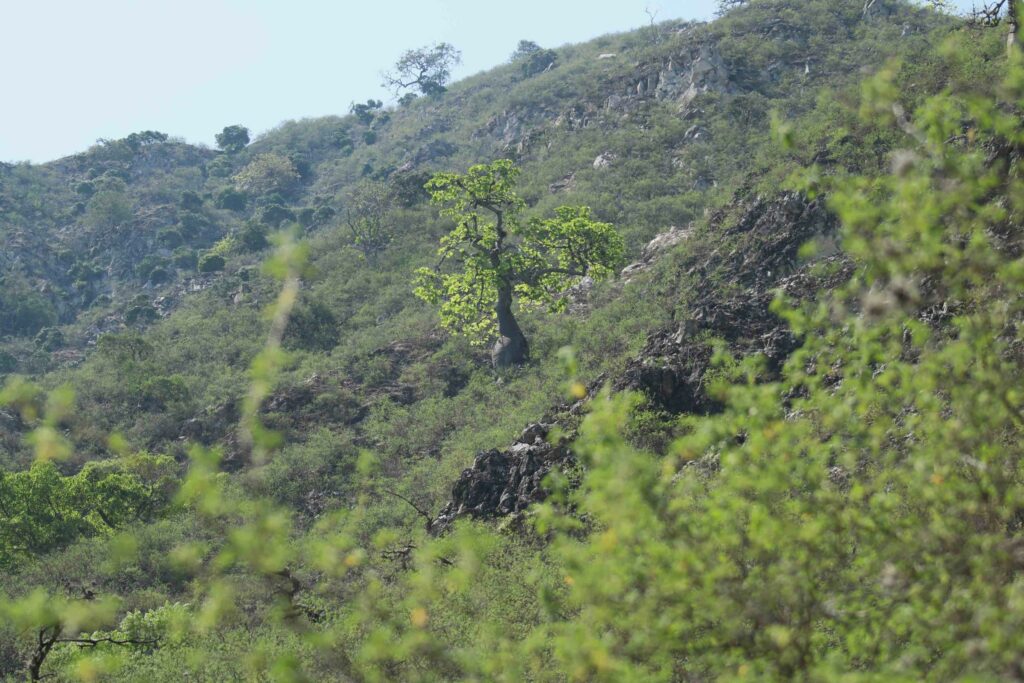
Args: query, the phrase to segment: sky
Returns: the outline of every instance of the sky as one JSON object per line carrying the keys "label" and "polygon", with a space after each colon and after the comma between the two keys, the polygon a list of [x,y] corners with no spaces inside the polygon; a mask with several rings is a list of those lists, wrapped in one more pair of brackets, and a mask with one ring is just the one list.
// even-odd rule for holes
{"label": "sky", "polygon": [[380,76],[405,50],[444,41],[462,50],[463,62],[453,73],[456,80],[504,62],[522,38],[549,47],[584,41],[606,33],[631,29],[649,23],[648,9],[659,19],[710,19],[716,0],[519,0],[500,2],[473,0],[0,0],[0,64],[5,64],[0,109],[0,161],[43,162],[82,151],[101,138],[120,138],[139,130],[156,130],[197,143],[213,144],[213,135],[227,125],[242,124],[257,135],[288,119],[346,113],[351,102],[390,98],[380,84]]}

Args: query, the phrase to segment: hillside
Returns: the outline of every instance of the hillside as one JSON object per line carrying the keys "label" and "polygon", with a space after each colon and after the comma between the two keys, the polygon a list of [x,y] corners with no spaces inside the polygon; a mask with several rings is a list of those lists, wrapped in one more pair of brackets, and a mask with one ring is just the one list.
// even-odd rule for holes
{"label": "hillside", "polygon": [[[522,58],[393,107],[356,104],[348,115],[287,122],[237,150],[212,152],[148,130],[49,164],[0,165],[0,403],[0,614],[0,676],[93,680],[670,680],[765,678],[1021,676],[1019,637],[1020,376],[1019,65],[1007,64],[1004,25],[983,28],[901,1],[751,0],[710,23],[668,22],[546,52],[544,69]],[[441,325],[436,308],[413,294],[415,270],[437,264],[437,244],[453,227],[423,186],[439,172],[460,173],[498,158],[515,162],[524,220],[548,218],[560,206],[583,206],[624,239],[627,258],[608,281],[582,280],[561,312],[516,308],[532,359],[520,367],[491,367],[492,333],[462,336]]]}

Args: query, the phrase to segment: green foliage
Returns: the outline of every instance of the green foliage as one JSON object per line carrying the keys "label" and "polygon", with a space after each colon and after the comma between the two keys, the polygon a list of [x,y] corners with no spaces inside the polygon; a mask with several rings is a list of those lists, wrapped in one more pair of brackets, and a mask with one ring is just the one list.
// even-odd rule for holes
{"label": "green foliage", "polygon": [[124,140],[125,143],[133,152],[137,152],[144,147],[165,142],[170,138],[167,134],[157,131],[147,130],[136,133],[129,134]]}
{"label": "green foliage", "polygon": [[292,161],[280,155],[270,153],[257,156],[233,178],[236,188],[248,194],[258,197],[275,193],[287,195],[297,188],[300,178],[299,173]]}
{"label": "green foliage", "polygon": [[[881,177],[836,176],[826,182],[844,226],[844,244],[862,266],[851,281],[826,299],[793,309],[780,300],[776,307],[804,341],[779,383],[757,384],[754,363],[741,364],[749,379],[735,384],[720,381],[714,389],[727,403],[722,415],[688,420],[690,431],[663,457],[633,449],[621,436],[635,405],[628,396],[594,402],[575,447],[587,469],[579,490],[566,494],[563,478],[552,481],[558,495],[536,513],[537,530],[546,536],[568,590],[542,593],[545,617],[529,637],[511,643],[501,636],[468,651],[446,649],[440,628],[426,636],[427,614],[381,627],[400,642],[397,658],[372,648],[378,674],[392,666],[453,667],[452,678],[494,675],[543,680],[663,680],[750,677],[766,680],[850,678],[869,680],[1003,678],[1019,664],[1019,513],[1024,487],[1020,466],[1023,430],[1019,338],[1023,268],[1017,248],[1021,224],[1009,214],[1024,203],[1018,169],[992,153],[1024,144],[1016,107],[1022,106],[1021,66],[1014,64],[1005,90],[1014,103],[934,97],[903,125],[920,139],[921,151]],[[407,583],[404,606],[424,605],[434,598],[438,577],[427,564]],[[869,91],[871,110],[893,110],[884,96],[889,71]],[[956,300],[957,309],[941,320],[923,317],[940,302]],[[977,124],[959,145],[948,144],[966,120]],[[460,584],[446,598],[446,606],[473,592]],[[1007,202],[995,210],[981,198],[1002,195]],[[472,537],[464,549],[484,542]]]}
{"label": "green foliage", "polygon": [[186,191],[181,194],[179,205],[184,209],[188,211],[193,211],[197,212],[202,210],[203,206],[203,199],[195,191]]}
{"label": "green foliage", "polygon": [[[383,102],[379,100],[368,99],[365,103],[353,103],[350,107],[350,111],[360,123],[367,126],[372,124],[377,114],[383,107]],[[350,145],[350,140],[346,146],[347,135],[347,131],[337,134],[335,141],[339,147],[344,148]]]}
{"label": "green foliage", "polygon": [[219,133],[214,136],[218,147],[225,152],[229,154],[235,154],[241,151],[248,145],[250,140],[248,128],[240,125],[232,125],[226,127]]}
{"label": "green foliage", "polygon": [[443,42],[430,46],[404,52],[397,62],[391,72],[384,74],[383,86],[392,90],[396,95],[403,90],[416,87],[423,95],[433,96],[440,95],[446,91],[446,86],[451,77],[451,69],[461,63],[461,52],[451,45]]}
{"label": "green foliage", "polygon": [[65,338],[62,331],[58,328],[52,327],[47,327],[40,330],[34,338],[35,344],[45,351],[54,351],[63,347],[65,343]]}
{"label": "green foliage", "polygon": [[395,193],[390,184],[381,181],[363,180],[350,189],[344,198],[344,210],[345,222],[350,232],[353,246],[357,248],[367,260],[372,260],[390,244],[395,234],[395,225],[392,217],[393,207],[396,200]]}
{"label": "green foliage", "polygon": [[87,204],[85,220],[89,226],[101,230],[110,230],[121,226],[133,217],[133,208],[130,200],[123,191],[115,189],[99,191],[90,198]]}
{"label": "green foliage", "polygon": [[3,277],[0,288],[0,329],[6,334],[25,336],[34,335],[43,328],[53,326],[57,321],[57,312],[50,300],[32,287],[27,279],[15,271]]}
{"label": "green foliage", "polygon": [[285,347],[309,350],[327,351],[336,346],[339,340],[338,320],[329,307],[321,301],[314,300],[308,303],[303,302],[296,306],[292,312],[284,339]]}
{"label": "green foliage", "polygon": [[[80,411],[71,413],[66,394],[13,383],[3,394],[17,399],[0,412],[0,451],[10,475],[27,477],[33,457],[58,460],[59,477],[76,477],[84,463],[140,445],[190,462],[172,516],[87,528],[46,552],[18,556],[0,595],[0,677],[26,678],[26,664],[46,637],[136,639],[145,643],[56,643],[41,672],[61,680],[887,680],[1012,679],[1019,670],[1019,263],[1018,97],[1011,86],[998,107],[989,103],[1004,65],[1000,31],[960,32],[946,19],[884,0],[866,17],[863,0],[757,0],[714,23],[614,35],[558,50],[558,69],[524,78],[518,63],[452,85],[448,98],[407,102],[384,127],[377,107],[368,113],[377,144],[362,146],[354,117],[288,122],[255,142],[253,152],[286,158],[307,184],[252,197],[256,207],[278,204],[321,228],[272,257],[263,277],[245,246],[246,216],[181,203],[184,191],[215,202],[228,177],[254,157],[213,153],[166,141],[137,149],[115,140],[58,166],[0,165],[0,243],[26,262],[25,291],[66,303],[80,291],[46,275],[51,260],[60,274],[113,294],[60,329],[85,360],[42,376],[44,386],[75,385]],[[725,313],[697,305],[737,285],[693,275],[747,258],[750,240],[779,237],[738,234],[733,217],[804,165],[800,187],[830,196],[845,222],[843,245],[858,261],[849,287],[808,297],[806,306],[777,305],[803,344],[780,378],[766,385],[763,362],[720,354],[701,387],[724,407],[709,417],[669,415],[629,397],[590,400],[571,471],[550,475],[550,502],[508,519],[465,521],[437,540],[424,530],[475,453],[502,446],[564,399],[563,346],[575,346],[573,397],[602,372],[615,378],[653,331]],[[423,205],[422,186],[436,168],[464,168],[496,154],[514,154],[523,171],[504,198],[521,249],[568,231],[578,247],[592,242],[591,223],[615,223],[631,255],[665,227],[691,225],[692,236],[625,283],[597,284],[562,316],[523,316],[539,360],[496,379],[466,340],[438,334],[433,312],[409,295],[406,273],[432,263],[435,241],[453,227]],[[130,241],[96,232],[71,243],[82,177],[100,191],[122,191],[139,209],[130,244],[151,244],[169,226],[185,239],[173,259],[209,252],[238,261],[231,272],[200,279],[169,316],[132,333],[93,337],[134,307],[151,311],[156,294],[119,278],[140,263],[101,241]],[[394,237],[370,266],[353,249],[344,219],[348,192],[363,177],[396,190],[388,221]],[[729,74],[728,89],[699,94],[682,116],[677,101],[634,88],[704,45],[715,46]],[[897,52],[906,58],[871,84],[867,119],[856,116],[859,70]],[[27,338],[2,341],[22,372],[43,372],[52,361]],[[455,245],[439,276],[464,271],[469,242]],[[491,236],[497,217],[478,206],[477,228]],[[788,148],[776,149],[767,134],[770,117]],[[539,305],[562,307],[556,286]],[[608,151],[616,162],[596,170],[592,161]],[[911,116],[894,116],[893,95]]]}
{"label": "green foliage", "polygon": [[201,256],[198,261],[198,271],[201,273],[212,273],[222,271],[226,264],[225,257],[217,253],[206,253]]}
{"label": "green foliage", "polygon": [[232,187],[226,187],[219,191],[216,197],[216,207],[233,211],[243,211],[246,207],[248,198],[247,194]]}
{"label": "green foliage", "polygon": [[189,271],[195,270],[198,265],[198,259],[194,251],[185,247],[178,247],[172,254],[172,261],[176,267],[182,270]]}
{"label": "green foliage", "polygon": [[246,222],[238,234],[238,241],[242,248],[248,251],[259,251],[265,248],[269,245],[268,236],[268,222],[264,219],[258,222],[254,220]]}
{"label": "green foliage", "polygon": [[259,222],[271,228],[276,228],[284,221],[294,221],[296,217],[294,212],[282,205],[277,203],[271,203],[260,207],[255,214],[255,219]]}
{"label": "green foliage", "polygon": [[0,472],[0,565],[8,570],[22,559],[64,546],[81,537],[109,533],[126,524],[150,519],[167,505],[174,487],[176,466],[172,459],[162,456],[138,455],[123,459],[90,462],[76,475],[63,476],[52,462],[36,462],[29,470],[21,472]]}
{"label": "green foliage", "polygon": [[521,40],[509,61],[519,64],[524,78],[529,78],[552,68],[557,60],[557,53],[549,49],[543,49],[533,41]]}
{"label": "green foliage", "polygon": [[442,173],[434,176],[427,186],[434,204],[442,206],[441,214],[454,220],[456,227],[442,239],[438,253],[442,263],[450,261],[462,267],[462,271],[448,272],[424,268],[417,271],[416,296],[439,306],[442,324],[449,329],[479,340],[494,338],[497,315],[494,309],[502,292],[513,293],[523,304],[544,307],[553,312],[565,310],[569,286],[588,275],[598,280],[612,276],[623,262],[625,250],[623,241],[609,224],[594,221],[587,207],[558,207],[553,218],[521,220],[524,203],[514,190],[519,171],[509,160],[498,160],[489,165],[472,166],[465,174]]}

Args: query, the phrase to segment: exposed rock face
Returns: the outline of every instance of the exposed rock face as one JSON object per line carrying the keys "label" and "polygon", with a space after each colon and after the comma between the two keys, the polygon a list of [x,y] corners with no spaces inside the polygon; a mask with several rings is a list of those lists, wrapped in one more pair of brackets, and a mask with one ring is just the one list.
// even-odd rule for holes
{"label": "exposed rock face", "polygon": [[575,173],[571,173],[567,175],[549,185],[549,191],[553,194],[575,191],[576,183]]}
{"label": "exposed rock face", "polygon": [[512,446],[502,451],[494,449],[477,453],[472,466],[464,470],[452,488],[452,498],[430,525],[431,533],[440,533],[447,529],[456,518],[465,515],[481,518],[513,514],[523,511],[531,504],[543,500],[545,493],[541,484],[544,478],[553,468],[566,466],[573,458],[565,443],[551,444],[546,439],[552,424],[535,423],[528,426]]}
{"label": "exposed rock face", "polygon": [[[688,273],[699,275],[698,292],[705,292],[691,305],[692,317],[672,329],[650,335],[645,350],[628,364],[626,369],[613,385],[614,390],[642,390],[657,406],[674,413],[710,414],[721,407],[705,393],[704,378],[713,354],[713,348],[705,339],[708,335],[727,341],[732,352],[741,355],[762,354],[767,358],[769,373],[775,374],[798,343],[785,324],[768,310],[777,287],[796,299],[812,296],[818,289],[834,287],[849,276],[849,267],[840,256],[830,256],[840,264],[828,282],[812,276],[806,267],[794,271],[799,247],[816,236],[832,234],[836,224],[821,200],[809,201],[795,193],[788,193],[773,201],[756,200],[727,235],[740,243],[726,256],[716,253],[694,264]],[[741,289],[735,294],[723,295],[712,285],[712,278],[734,283]]]}
{"label": "exposed rock face", "polygon": [[651,265],[664,253],[671,248],[682,242],[692,235],[693,231],[691,226],[684,228],[673,226],[666,231],[655,236],[641,251],[641,260],[627,265],[620,274],[624,281],[629,282],[631,278],[644,271]]}
{"label": "exposed rock face", "polygon": [[[686,276],[696,276],[698,297],[690,306],[690,318],[669,329],[651,334],[644,349],[611,384],[614,390],[635,390],[644,393],[654,405],[673,413],[711,414],[722,407],[705,392],[705,379],[715,349],[705,340],[709,335],[724,340],[735,355],[765,354],[770,375],[776,374],[798,343],[783,322],[768,310],[777,287],[798,300],[813,297],[819,290],[833,288],[848,279],[853,266],[841,255],[833,252],[824,259],[833,262],[827,276],[816,276],[808,266],[797,264],[798,249],[811,238],[832,236],[837,222],[826,210],[823,199],[811,200],[793,192],[771,200],[753,199],[735,226],[725,229],[725,211],[711,220],[721,226],[725,246],[706,254],[690,256],[682,265]],[[557,417],[529,426],[509,449],[481,451],[453,486],[451,500],[431,524],[431,532],[442,533],[458,516],[491,517],[518,513],[546,496],[540,481],[554,468],[563,468],[575,463],[570,448],[573,431],[571,425],[584,408],[584,402],[558,408]],[[643,251],[644,261],[633,266],[646,267],[672,246],[692,235],[690,228],[674,228],[656,237]],[[557,445],[549,442],[546,437],[556,418],[567,434]],[[736,285],[725,295],[717,284],[724,281]],[[605,378],[597,379],[591,387],[601,386]]]}
{"label": "exposed rock face", "polygon": [[685,110],[698,95],[708,92],[726,92],[730,90],[729,71],[717,50],[713,46],[704,44],[688,59],[673,59],[659,72],[654,93],[656,99],[678,101],[681,110]]}
{"label": "exposed rock face", "polygon": [[641,256],[644,261],[653,261],[663,253],[691,236],[693,232],[692,226],[683,228],[675,226],[671,226],[668,231],[658,234],[642,249]]}

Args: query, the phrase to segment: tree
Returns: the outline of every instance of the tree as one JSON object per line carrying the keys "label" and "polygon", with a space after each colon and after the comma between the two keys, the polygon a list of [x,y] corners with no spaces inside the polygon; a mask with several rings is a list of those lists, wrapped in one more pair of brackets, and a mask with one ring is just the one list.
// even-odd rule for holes
{"label": "tree", "polygon": [[545,71],[555,64],[558,55],[553,50],[541,48],[537,43],[527,40],[521,40],[510,58],[510,62],[519,63],[523,76],[527,78]]}
{"label": "tree", "polygon": [[543,49],[536,42],[528,40],[520,40],[515,50],[512,54],[509,61],[511,62],[515,62],[528,57],[541,51]]}
{"label": "tree", "polygon": [[125,223],[133,217],[133,206],[131,200],[122,189],[105,189],[94,194],[88,202],[85,217],[85,221],[89,226],[102,231],[115,229]]}
{"label": "tree", "polygon": [[63,476],[52,462],[37,461],[28,470],[17,472],[0,471],[0,566],[9,569],[21,559],[67,545],[80,537],[100,534],[141,519],[146,519],[169,502],[176,465],[171,457],[138,455],[130,458],[88,463],[75,475]]}
{"label": "tree", "polygon": [[735,8],[748,4],[750,0],[718,0],[718,4],[716,12],[717,16],[722,16]]}
{"label": "tree", "polygon": [[234,177],[235,184],[237,188],[255,197],[276,193],[287,195],[296,187],[300,180],[300,175],[293,162],[287,158],[276,154],[269,153],[258,156]]}
{"label": "tree", "polygon": [[971,19],[973,23],[984,26],[998,26],[1005,20],[1009,28],[1006,44],[1008,56],[1012,53],[1015,48],[1020,28],[1021,17],[1020,0],[996,0],[989,2],[985,2],[981,7],[972,10]]}
{"label": "tree", "polygon": [[[554,312],[565,310],[568,288],[586,275],[600,280],[614,274],[624,258],[624,242],[610,224],[594,221],[588,207],[559,207],[553,218],[521,220],[524,202],[514,191],[519,171],[510,160],[498,160],[489,165],[474,165],[464,174],[438,173],[426,184],[434,204],[442,206],[441,215],[453,218],[457,226],[441,240],[438,268],[417,270],[417,296],[439,306],[443,326],[484,341],[498,333],[491,360],[496,367],[522,364],[529,359],[528,343],[513,313],[513,299]],[[442,264],[455,261],[462,268],[454,272],[441,272]]]}
{"label": "tree", "polygon": [[164,142],[168,141],[168,135],[158,131],[147,130],[136,133],[133,133],[124,138],[125,143],[131,148],[133,152],[137,152],[142,147]]}
{"label": "tree", "polygon": [[235,211],[244,211],[248,198],[246,193],[235,188],[231,187],[224,187],[217,195],[215,201],[217,207],[223,209]]}
{"label": "tree", "polygon": [[225,259],[222,255],[214,253],[208,253],[200,257],[198,263],[198,271],[201,273],[212,273],[222,271],[226,263]]}
{"label": "tree", "polygon": [[[350,113],[354,115],[361,124],[368,125],[372,124],[376,116],[376,111],[380,110],[383,106],[383,102],[379,100],[368,99],[366,103],[353,103],[350,107]],[[342,147],[346,146],[344,141],[347,140],[349,145],[351,145],[351,140],[348,135],[346,130],[344,136],[338,144]]]}
{"label": "tree", "polygon": [[239,152],[247,146],[250,142],[249,129],[240,125],[231,125],[224,128],[221,133],[216,134],[215,139],[218,147],[225,152],[229,154],[233,154]]}
{"label": "tree", "polygon": [[416,87],[423,95],[438,95],[446,91],[446,86],[451,76],[451,69],[461,62],[461,52],[450,44],[443,42],[434,45],[407,51],[400,57],[393,70],[383,74],[383,85],[393,91],[396,95],[402,90]]}
{"label": "tree", "polygon": [[34,286],[32,281],[20,270],[14,269],[0,278],[0,335],[30,336],[47,327],[56,325],[58,321],[57,310],[51,301]]}
{"label": "tree", "polygon": [[345,200],[344,217],[352,237],[352,243],[363,255],[365,259],[372,262],[380,252],[386,248],[393,238],[393,226],[389,219],[395,199],[395,193],[389,184],[381,181],[364,180],[355,186],[348,194]]}

